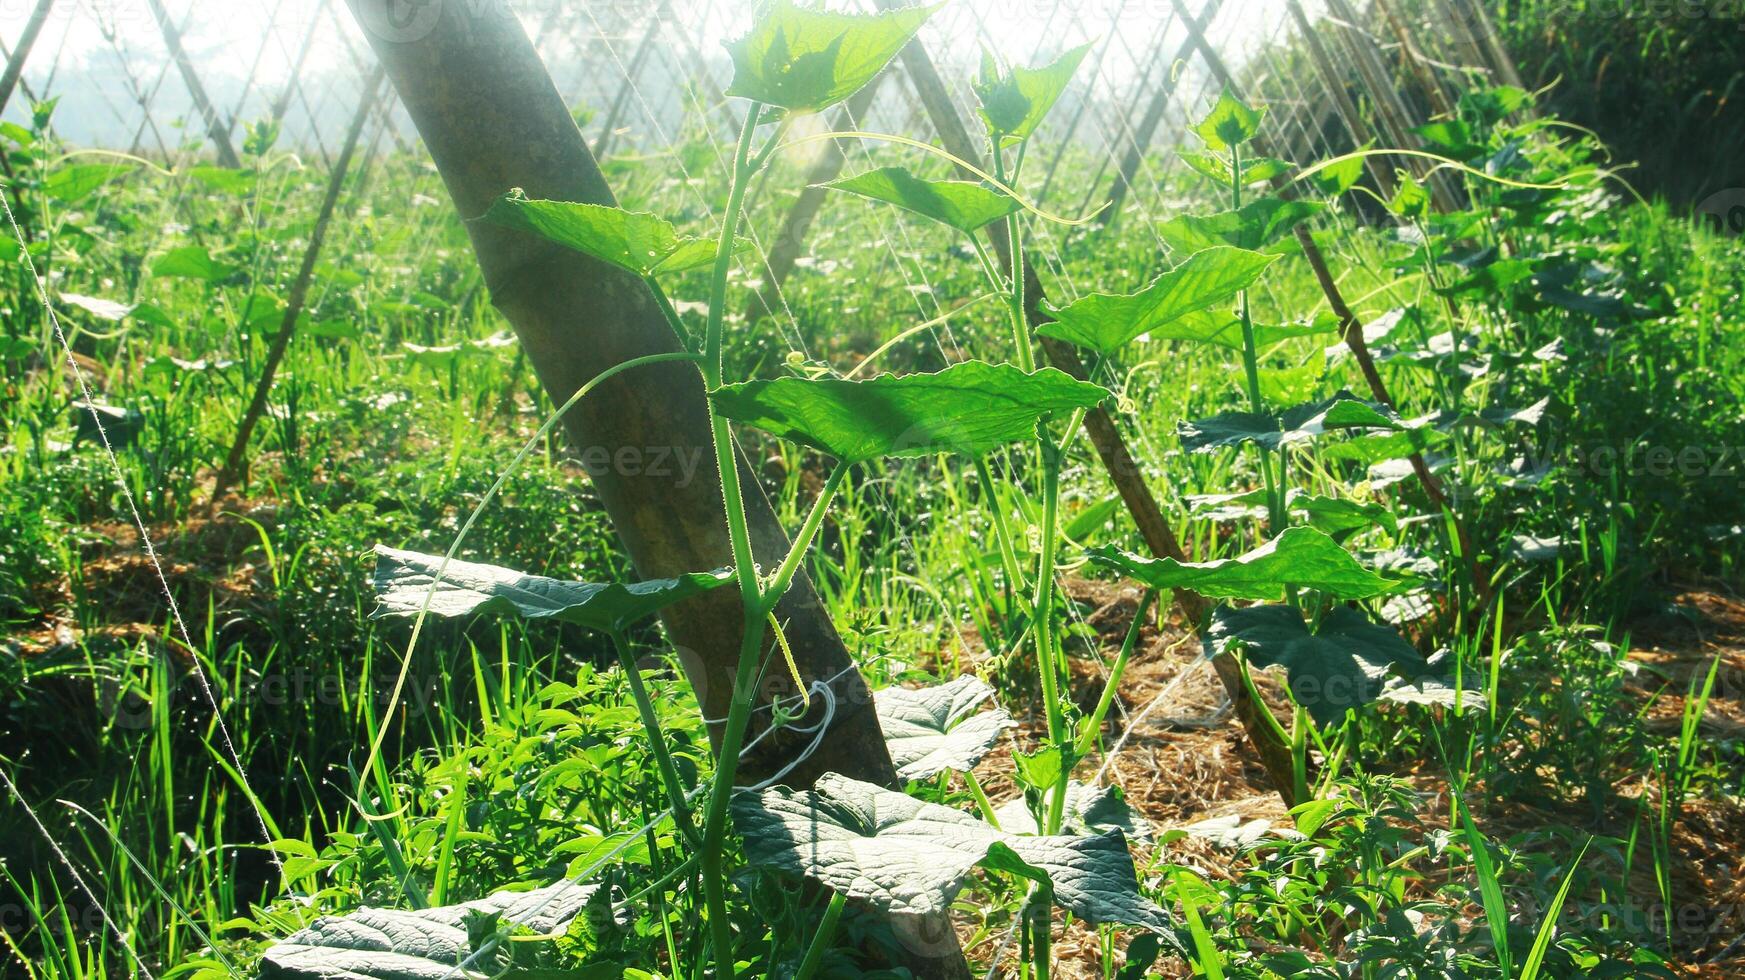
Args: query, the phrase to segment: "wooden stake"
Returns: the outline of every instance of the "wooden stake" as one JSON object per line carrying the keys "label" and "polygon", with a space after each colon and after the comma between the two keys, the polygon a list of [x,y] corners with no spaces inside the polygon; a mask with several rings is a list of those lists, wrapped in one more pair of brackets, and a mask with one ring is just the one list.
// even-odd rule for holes
{"label": "wooden stake", "polygon": [[167,48],[204,123],[209,137],[212,140],[219,165],[229,168],[238,168],[242,165],[229,139],[229,130],[214,108],[182,44],[180,33],[160,0],[146,0],[159,25]]}
{"label": "wooden stake", "polygon": [[215,507],[242,471],[250,438],[268,404],[276,373],[288,350],[306,301],[309,286],[338,200],[363,128],[371,114],[384,72],[377,68],[366,82],[337,161],[330,175],[325,195],[290,293],[285,312],[261,370],[252,400],[245,412],[224,464],[217,475],[211,500]]}
{"label": "wooden stake", "polygon": [[38,0],[14,50],[8,60],[3,74],[0,74],[0,112],[4,111],[22,75],[23,68],[52,9],[54,0]]}

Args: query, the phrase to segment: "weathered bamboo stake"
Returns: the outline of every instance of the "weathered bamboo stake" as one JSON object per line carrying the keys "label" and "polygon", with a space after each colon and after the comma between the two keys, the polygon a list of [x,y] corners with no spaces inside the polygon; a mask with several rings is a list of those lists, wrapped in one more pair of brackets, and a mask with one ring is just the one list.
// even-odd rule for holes
{"label": "weathered bamboo stake", "polygon": [[213,143],[218,162],[226,168],[240,168],[240,162],[229,139],[229,130],[214,108],[182,44],[180,32],[160,0],[147,0],[148,5],[158,23],[169,53],[178,70]]}
{"label": "weathered bamboo stake", "polygon": [[302,70],[311,51],[319,28],[322,14],[329,9],[330,0],[320,0],[315,15],[310,21],[292,63],[283,89],[273,101],[270,110],[270,120],[275,126],[281,122],[288,111],[293,97],[300,90]]}
{"label": "weathered bamboo stake", "polygon": [[[806,175],[806,184],[787,213],[779,236],[768,248],[763,286],[747,303],[746,318],[748,322],[781,309],[781,289],[805,249],[806,238],[813,223],[822,209],[829,191],[821,185],[838,178],[848,158],[840,141],[829,141]],[[868,111],[885,74],[881,73],[845,103],[832,122],[833,131],[851,131]]]}
{"label": "weathered bamboo stake", "polygon": [[[1363,32],[1349,5],[1343,0],[1326,0],[1329,10],[1342,28],[1339,32],[1363,85],[1369,91],[1371,102],[1389,139],[1401,148],[1418,147],[1423,142],[1413,137],[1410,114],[1390,80],[1390,76],[1374,42],[1366,33],[1361,39],[1357,35]],[[1458,203],[1447,182],[1440,173],[1433,173],[1420,157],[1407,157],[1407,166],[1417,179],[1427,184],[1438,209],[1446,212],[1458,209]]]}
{"label": "weathered bamboo stake", "polygon": [[53,7],[54,0],[39,0],[20,36],[17,46],[8,58],[4,73],[0,75],[0,112],[4,111],[21,78],[24,66]]}
{"label": "weathered bamboo stake", "polygon": [[[1112,416],[1101,406],[1086,414],[1084,426],[1098,454],[1151,551],[1157,556],[1186,560],[1186,555],[1145,480]],[[1213,659],[1214,668],[1274,787],[1287,805],[1296,805],[1291,749],[1277,734],[1277,721],[1260,713],[1271,710],[1250,696],[1240,665],[1227,656]],[[925,47],[916,39],[907,44],[899,57],[946,150],[966,161],[977,162],[983,153],[970,136]],[[1026,316],[1033,326],[1050,321],[1039,305],[1045,293],[1031,263],[1025,262],[1022,273],[1025,277]],[[1075,350],[1068,344],[1044,342],[1042,349],[1056,367],[1079,378],[1087,375]],[[1174,597],[1186,620],[1198,629],[1210,609],[1203,596],[1179,589]],[[1010,247],[997,222],[989,227],[989,237],[1004,268],[1011,269]],[[895,0],[878,0],[882,6],[895,6]]]}
{"label": "weathered bamboo stake", "polygon": [[[1355,147],[1362,147],[1375,141],[1373,132],[1362,118],[1334,67],[1318,32],[1307,19],[1298,0],[1287,0],[1287,7],[1304,41],[1314,64]],[[1393,176],[1377,157],[1365,157],[1365,166],[1382,197],[1390,200],[1396,191]]]}
{"label": "weathered bamboo stake", "polygon": [[[1344,298],[1319,247],[1304,225],[1298,224],[1294,230],[1294,236],[1332,311],[1340,321],[1342,340],[1350,351],[1374,398],[1391,409],[1398,404],[1388,390],[1364,338],[1362,325]],[[1479,561],[1466,526],[1455,511],[1451,500],[1421,454],[1415,451],[1407,458],[1430,503],[1449,516],[1454,526],[1462,556],[1466,560],[1480,606],[1489,602],[1490,588],[1486,570]],[[1216,77],[1233,91],[1240,91],[1221,57],[1201,35],[1197,35],[1202,58]],[[1272,181],[1281,197],[1291,197],[1287,183],[1282,175]]]}
{"label": "weathered bamboo stake", "polygon": [[1414,42],[1406,25],[1393,4],[1387,0],[1374,0],[1375,6],[1394,34],[1400,46],[1400,58],[1416,78],[1420,89],[1436,113],[1445,118],[1451,119],[1455,117],[1453,101],[1441,79],[1430,68],[1427,58]]}
{"label": "weathered bamboo stake", "polygon": [[251,435],[267,407],[277,371],[287,352],[305,303],[315,267],[364,126],[371,115],[385,73],[379,67],[368,77],[336,163],[329,177],[325,195],[289,295],[285,312],[262,367],[251,402],[245,412],[224,464],[217,474],[211,500],[216,505],[241,473]]}
{"label": "weathered bamboo stake", "polygon": [[596,158],[604,158],[610,150],[618,126],[641,71],[642,67],[659,35],[662,18],[668,13],[669,3],[663,1],[654,12],[646,32],[638,43],[624,72],[624,78],[611,106],[600,135],[597,139],[593,151]]}
{"label": "weathered bamboo stake", "polygon": [[1450,7],[1458,16],[1459,21],[1467,26],[1478,43],[1481,55],[1485,57],[1502,83],[1528,90],[1512,55],[1502,41],[1494,23],[1482,3],[1477,0],[1448,0]]}
{"label": "weathered bamboo stake", "polygon": [[[1176,81],[1167,70],[1147,109],[1122,160],[1105,208],[1098,217],[1099,224],[1106,228],[1112,226],[1137,174],[1176,88]],[[1180,3],[1176,4],[1177,12],[1189,31],[1189,39],[1183,41],[1169,64],[1180,60],[1192,51],[1192,39],[1217,13],[1221,0],[1208,0],[1197,18],[1190,17]]]}

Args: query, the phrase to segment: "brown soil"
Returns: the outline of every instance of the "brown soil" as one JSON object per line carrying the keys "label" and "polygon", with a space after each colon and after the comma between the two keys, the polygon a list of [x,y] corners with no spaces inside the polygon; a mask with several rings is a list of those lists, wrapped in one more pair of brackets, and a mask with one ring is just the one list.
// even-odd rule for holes
{"label": "brown soil", "polygon": [[[1134,810],[1161,831],[1220,816],[1289,826],[1289,817],[1251,753],[1213,672],[1199,659],[1199,643],[1174,619],[1161,632],[1145,625],[1109,725],[1109,740],[1127,739],[1103,779],[1121,787]],[[1644,667],[1635,685],[1649,729],[1675,738],[1692,678],[1700,685],[1715,656],[1722,658],[1714,692],[1702,722],[1705,736],[1725,738],[1745,733],[1745,601],[1712,591],[1689,590],[1674,601],[1674,613],[1637,625],[1629,655]],[[1684,910],[1673,920],[1675,944],[1694,965],[1681,967],[1681,976],[1745,977],[1745,942],[1731,950],[1725,963],[1706,963],[1745,935],[1745,799],[1695,799],[1685,806],[1672,838],[1673,892]],[[1065,588],[1096,633],[1105,659],[1117,652],[1136,612],[1138,590],[1113,583],[1070,579]],[[979,779],[997,804],[1015,796],[1011,748],[1038,744],[1046,726],[1033,711],[1019,716],[1019,728],[976,769]],[[1189,866],[1211,880],[1231,877],[1232,853],[1191,836],[1168,845],[1161,853],[1138,853],[1139,869],[1163,863]],[[1481,811],[1478,818],[1492,836],[1503,837],[1552,825],[1585,826],[1592,814],[1513,806]],[[1090,980],[1103,976],[1097,932],[1076,925],[1056,940],[1057,976]],[[1424,802],[1419,817],[1427,829],[1447,829],[1450,804],[1446,782],[1429,769],[1403,775],[1419,787]],[[1087,656],[1073,657],[1072,697],[1088,709],[1100,694],[1103,673]],[[1639,861],[1630,881],[1632,897],[1639,908],[1659,908],[1651,861]],[[970,956],[985,961],[1007,937],[1003,928],[975,943],[969,930],[962,935]],[[1256,677],[1263,696],[1279,711],[1284,703],[1273,677]],[[1003,976],[1015,976],[1015,943],[1007,949]],[[1628,806],[1633,795],[1654,791],[1646,785],[1624,795]],[[1630,813],[1624,813],[1616,830],[1626,834]],[[1096,773],[1086,762],[1079,778]]]}

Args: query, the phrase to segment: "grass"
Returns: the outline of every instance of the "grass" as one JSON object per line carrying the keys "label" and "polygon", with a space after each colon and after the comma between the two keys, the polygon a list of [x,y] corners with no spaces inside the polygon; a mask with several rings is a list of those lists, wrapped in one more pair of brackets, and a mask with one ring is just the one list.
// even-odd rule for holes
{"label": "grass", "polygon": [[[551,407],[487,301],[457,223],[436,178],[412,156],[379,160],[357,195],[371,216],[338,226],[309,313],[236,496],[209,507],[201,494],[233,435],[321,182],[277,152],[254,157],[243,185],[135,169],[74,196],[49,190],[53,135],[9,147],[26,174],[16,197],[80,362],[117,415],[115,464],[80,428],[50,325],[35,313],[6,317],[0,430],[0,613],[5,623],[0,765],[17,787],[0,816],[0,903],[12,965],[35,978],[249,971],[265,946],[317,917],[359,907],[454,903],[597,868],[631,912],[573,928],[562,942],[513,944],[520,967],[613,963],[632,975],[691,975],[708,958],[697,893],[650,887],[691,873],[658,816],[668,799],[633,692],[606,639],[554,623],[432,622],[409,670],[408,695],[385,714],[408,630],[370,617],[369,553],[378,542],[439,554]],[[1369,707],[1340,728],[1297,730],[1323,768],[1317,800],[1247,836],[1163,826],[1138,858],[1147,895],[1179,911],[1185,955],[1163,952],[1148,969],[1134,930],[1096,928],[1099,975],[1335,975],[1351,962],[1365,975],[1578,975],[1695,959],[1692,936],[1643,924],[1638,900],[1673,906],[1684,806],[1732,799],[1740,784],[1739,746],[1700,725],[1716,679],[1644,685],[1630,656],[1632,631],[1682,589],[1739,587],[1742,246],[1595,184],[1516,212],[1493,186],[1488,222],[1426,216],[1403,229],[1331,215],[1320,226],[1345,292],[1365,320],[1411,306],[1387,372],[1408,417],[1463,397],[1475,405],[1550,402],[1543,422],[1490,439],[1462,433],[1445,447],[1461,510],[1503,597],[1492,607],[1432,600],[1405,635],[1485,691],[1483,708]],[[1026,649],[1025,596],[1000,563],[999,522],[1032,563],[1049,511],[1026,491],[1038,479],[1033,456],[1015,450],[976,467],[943,456],[871,466],[844,482],[809,564],[820,593],[872,687],[979,672],[993,681],[1034,748],[1059,705],[1036,696],[1041,666]],[[988,292],[974,256],[946,232],[864,204],[832,199],[778,317],[724,323],[724,377],[778,377],[793,359],[845,373],[898,333]],[[1252,457],[1181,452],[1176,423],[1247,403],[1243,374],[1228,351],[1155,341],[1122,351],[1098,376],[1120,390],[1120,423],[1194,556],[1238,555],[1265,538],[1251,523],[1189,518],[1184,499],[1262,485]],[[582,466],[548,440],[484,514],[460,556],[558,576],[610,581],[629,573]],[[881,924],[769,876],[747,875],[727,911],[742,960],[847,976]],[[1130,213],[1108,233],[1038,224],[1025,232],[1054,302],[1140,286],[1171,263],[1149,220]],[[1411,488],[1320,453],[1291,459],[1294,486],[1396,509],[1405,529],[1361,539],[1422,563],[1447,539]],[[652,628],[632,636],[680,781],[705,787],[712,765],[694,699]],[[1457,295],[1450,309],[1434,288],[1466,270],[1434,261],[1421,242],[1482,244],[1538,260],[1548,283],[1567,270],[1583,302],[1559,304],[1525,281]],[[1003,305],[982,301],[883,352],[878,370],[931,371],[1010,342]],[[1137,544],[1089,447],[1079,442],[1060,461],[1060,522],[1078,544]],[[741,434],[787,527],[800,526],[825,478],[819,457],[748,431]],[[958,899],[967,952],[987,962],[1024,915],[1025,889],[989,874]],[[1256,353],[1278,386],[1357,387],[1355,370],[1312,338]],[[723,206],[647,164],[620,173],[623,202],[719,231],[696,210]],[[1248,298],[1262,324],[1306,315],[1323,301],[1305,265],[1286,260]],[[1445,360],[1411,358],[1452,315],[1491,367],[1453,388]],[[1079,669],[1117,658],[1069,590],[1051,621]],[[194,643],[173,629],[119,488],[138,504]],[[1220,204],[1184,174],[1144,195],[1147,210]],[[235,270],[211,280],[162,272],[162,256],[193,246]],[[1541,174],[1570,173],[1592,149],[1535,137]],[[913,792],[967,810],[982,787],[946,776]],[[6,263],[0,305],[35,310],[24,266]],[[750,228],[778,228],[781,196],[750,197]],[[754,268],[728,269],[726,310],[741,308]],[[121,320],[94,313],[68,293],[132,305]],[[1686,705],[1671,733],[1647,723],[1661,701]],[[706,295],[701,272],[668,285],[677,298]],[[1645,306],[1652,318],[1618,319],[1614,303]],[[196,663],[219,696],[215,713],[193,674]],[[264,849],[251,791],[275,841]],[[1069,558],[1079,580],[1109,577]],[[712,160],[696,142],[667,152]],[[382,733],[383,766],[364,765]]]}

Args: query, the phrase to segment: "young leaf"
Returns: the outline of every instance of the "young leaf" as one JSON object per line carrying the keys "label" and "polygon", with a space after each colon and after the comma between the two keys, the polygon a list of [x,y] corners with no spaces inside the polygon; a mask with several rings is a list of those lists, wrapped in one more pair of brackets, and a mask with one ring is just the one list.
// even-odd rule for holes
{"label": "young leaf", "polygon": [[532,891],[503,891],[470,903],[409,911],[364,907],[343,917],[324,916],[266,950],[259,969],[261,980],[394,980],[448,976],[479,976],[495,972],[492,960],[477,964],[479,970],[461,970],[461,964],[475,951],[468,925],[480,917],[494,917],[499,924],[516,926],[538,934],[561,933],[598,893],[599,886],[561,882]]}
{"label": "young leaf", "polygon": [[726,94],[797,112],[821,110],[846,99],[873,79],[941,4],[903,8],[872,15],[854,15],[802,9],[789,0],[775,0],[759,17],[745,37],[726,43],[734,66],[734,76]]}
{"label": "young leaf", "polygon": [[1035,422],[1053,412],[1092,407],[1111,395],[1105,388],[1076,380],[1052,367],[1029,374],[1012,365],[969,361],[932,373],[881,376],[867,381],[785,378],[723,386],[709,395],[721,415],[829,454],[848,465],[880,457],[914,457],[949,451],[977,456],[1006,444],[1033,436]]}
{"label": "young leaf", "polygon": [[1181,215],[1164,222],[1158,228],[1159,233],[1174,251],[1186,254],[1221,245],[1228,245],[1252,251],[1272,250],[1275,243],[1298,224],[1324,210],[1324,206],[1315,202],[1282,200],[1269,196],[1256,199],[1237,210],[1228,210],[1204,216]]}
{"label": "young leaf", "polygon": [[1251,442],[1273,449],[1312,442],[1331,430],[1403,430],[1408,427],[1391,409],[1379,404],[1361,400],[1347,392],[1342,392],[1329,399],[1294,407],[1281,414],[1232,411],[1206,418],[1178,423],[1178,431],[1183,447],[1196,452],[1207,452]]}
{"label": "young leaf", "polygon": [[68,165],[57,168],[44,179],[42,186],[44,193],[64,203],[73,203],[85,198],[111,180],[133,171],[135,167],[130,164],[108,163],[85,163]]}
{"label": "young leaf", "polygon": [[[1118,786],[1091,787],[1075,780],[1068,783],[1064,831],[1083,836],[1093,836],[1119,830],[1132,841],[1149,842],[1154,837],[1150,823],[1133,812]],[[1009,833],[1040,834],[1036,820],[1021,796],[1000,806],[995,814],[1002,830]]]}
{"label": "young leaf", "polygon": [[1157,330],[1174,321],[1231,299],[1254,283],[1275,257],[1223,245],[1197,252],[1138,292],[1120,295],[1092,293],[1063,308],[1043,307],[1056,320],[1037,329],[1040,335],[1063,340],[1110,355],[1141,334]]}
{"label": "young leaf", "polygon": [[524,574],[497,566],[452,560],[443,568],[443,557],[378,546],[374,583],[380,605],[371,618],[416,616],[425,606],[427,593],[442,568],[440,585],[429,599],[429,614],[445,617],[508,613],[530,619],[551,618],[607,632],[622,630],[672,604],[733,581],[727,569],[624,585],[573,582]]}
{"label": "young leaf", "polygon": [[215,282],[227,279],[241,270],[240,266],[216,260],[202,247],[194,244],[173,250],[158,258],[152,265],[152,271],[155,275],[172,278],[186,278]]}
{"label": "young leaf", "polygon": [[1431,200],[1428,190],[1410,175],[1403,172],[1398,175],[1395,193],[1387,208],[1395,214],[1408,219],[1421,220],[1429,215]]}
{"label": "young leaf", "polygon": [[1281,605],[1262,605],[1236,609],[1225,606],[1216,609],[1203,640],[1208,657],[1241,650],[1253,667],[1284,667],[1294,697],[1320,725],[1337,722],[1350,710],[1372,702],[1380,696],[1392,676],[1418,677],[1430,671],[1426,660],[1393,629],[1370,622],[1361,611],[1338,605],[1323,615],[1316,632],[1311,633],[1298,609]]}
{"label": "young leaf", "polygon": [[[717,253],[717,241],[681,235],[671,223],[653,214],[593,204],[528,199],[518,187],[497,200],[482,218],[493,223],[530,232],[640,276],[680,272],[713,264]],[[746,242],[736,240],[736,248],[743,248]]]}
{"label": "young leaf", "polygon": [[1194,127],[1194,131],[1202,138],[1208,149],[1216,153],[1224,152],[1253,138],[1266,111],[1265,106],[1258,109],[1249,107],[1238,99],[1226,88],[1220,93],[1220,97],[1209,114]]}
{"label": "young leaf", "polygon": [[1170,558],[1148,559],[1107,546],[1088,550],[1092,561],[1113,568],[1156,589],[1184,588],[1215,598],[1281,601],[1290,587],[1313,589],[1339,599],[1360,599],[1400,592],[1417,584],[1413,579],[1385,577],[1362,565],[1325,532],[1302,526],[1288,528],[1272,540],[1236,558],[1205,562],[1180,562]]}
{"label": "young leaf", "polygon": [[1066,52],[1049,65],[1039,68],[1013,67],[1002,76],[989,58],[984,58],[981,74],[972,85],[980,104],[980,113],[990,135],[1007,144],[1020,142],[1033,135],[1063,92],[1091,47],[1087,43]]}
{"label": "young leaf", "polygon": [[875,710],[899,777],[905,780],[926,780],[946,770],[969,771],[994,747],[1003,731],[1016,724],[1008,713],[1000,708],[980,713],[976,709],[995,694],[992,688],[973,675],[962,675],[949,683],[921,689],[888,688],[875,692]]}
{"label": "young leaf", "polygon": [[963,811],[915,799],[876,785],[829,773],[821,777],[809,792],[777,787],[757,793],[741,791],[733,799],[732,810],[750,865],[804,876],[882,911],[920,915],[945,913],[969,871],[978,866],[1050,882],[1055,902],[1091,924],[1110,922],[1145,927],[1169,937],[1169,914],[1141,895],[1125,837],[1117,830],[1101,836],[1024,836],[998,831]]}
{"label": "young leaf", "polygon": [[948,180],[929,180],[917,178],[901,167],[885,167],[819,185],[896,205],[966,233],[972,232],[1019,209],[1021,205],[1015,198],[977,182]]}

